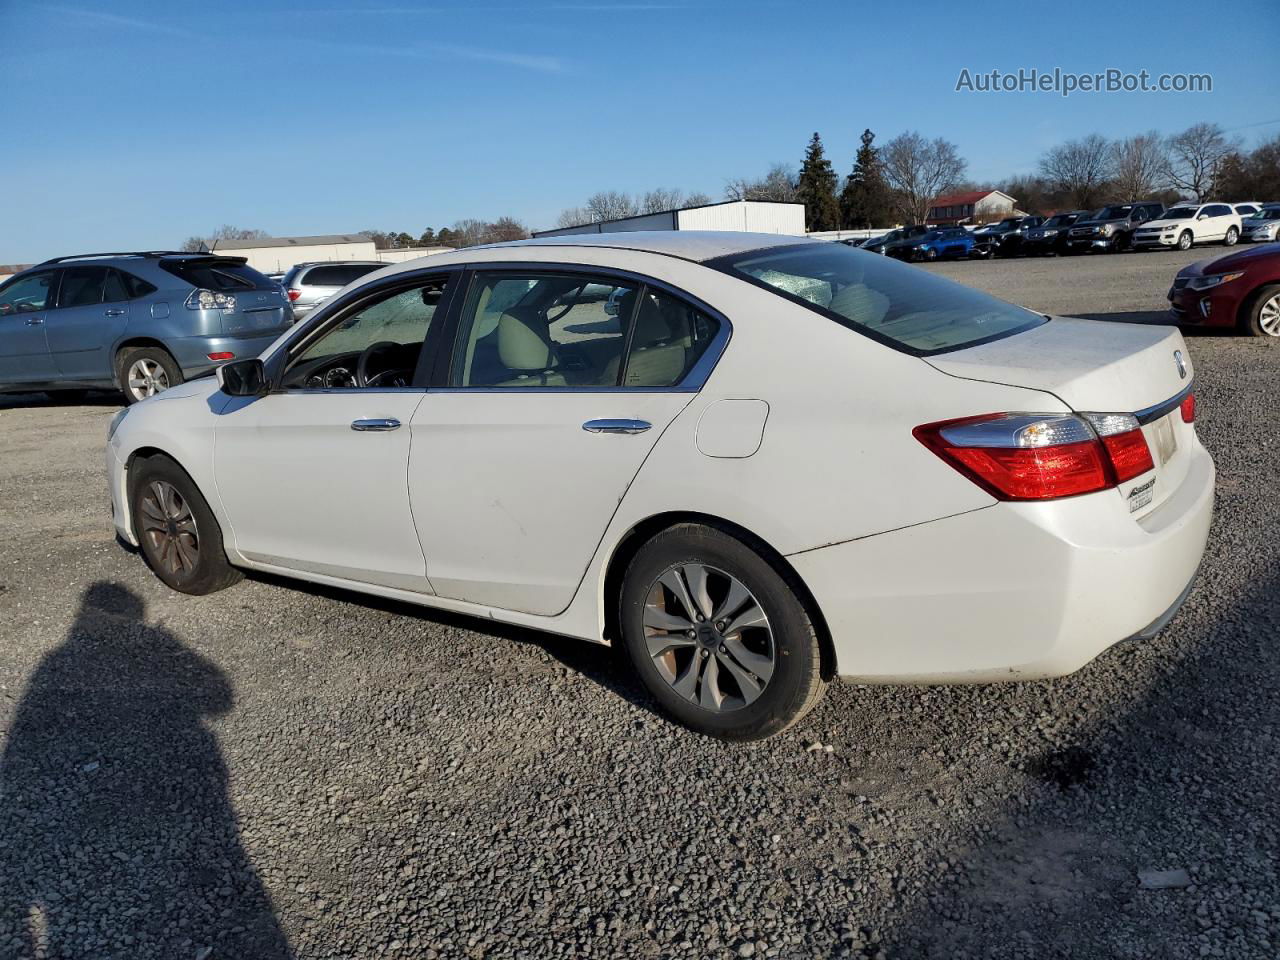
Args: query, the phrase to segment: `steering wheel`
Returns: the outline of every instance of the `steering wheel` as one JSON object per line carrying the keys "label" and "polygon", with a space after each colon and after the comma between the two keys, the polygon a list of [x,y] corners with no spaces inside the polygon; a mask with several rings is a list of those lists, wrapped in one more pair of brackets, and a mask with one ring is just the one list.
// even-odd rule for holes
{"label": "steering wheel", "polygon": [[391,341],[379,341],[370,345],[363,351],[358,359],[355,375],[356,385],[361,388],[387,385],[383,382],[389,380],[393,374],[401,374],[405,381],[412,378],[412,371],[393,368],[389,368],[370,374],[369,370],[372,358],[379,354],[401,348],[401,344]]}

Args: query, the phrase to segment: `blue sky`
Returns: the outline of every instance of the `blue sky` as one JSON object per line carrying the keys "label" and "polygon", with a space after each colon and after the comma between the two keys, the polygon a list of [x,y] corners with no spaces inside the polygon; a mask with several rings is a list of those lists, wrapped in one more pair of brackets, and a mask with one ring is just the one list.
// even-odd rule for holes
{"label": "blue sky", "polygon": [[[1057,141],[1093,132],[1119,136],[1154,128],[1168,133],[1200,120],[1217,121],[1250,144],[1280,132],[1280,69],[1248,67],[1280,23],[1275,0],[1233,3],[1229,23],[1206,26],[1204,1],[1083,3],[722,2],[718,0],[568,0],[549,2],[276,0],[218,4],[0,0],[0,81],[7,134],[0,149],[0,264],[80,251],[169,247],[226,223],[289,235],[446,226],[459,218],[514,215],[537,229],[596,190],[671,186],[721,196],[728,178],[761,174],[772,162],[798,163],[810,133],[820,131],[839,174],[847,173],[864,126],[885,140],[908,128],[955,141],[979,182],[1033,170],[1040,152]],[[1020,67],[1088,72],[1106,69],[1209,72],[1215,81],[1210,94],[978,94],[953,91],[961,69],[1015,71]]]}

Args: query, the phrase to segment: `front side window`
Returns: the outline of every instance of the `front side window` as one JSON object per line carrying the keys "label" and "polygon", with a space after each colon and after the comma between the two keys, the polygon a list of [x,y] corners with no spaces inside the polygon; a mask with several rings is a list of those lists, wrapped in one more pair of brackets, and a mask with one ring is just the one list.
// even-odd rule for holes
{"label": "front side window", "polygon": [[289,389],[397,388],[411,385],[420,355],[435,314],[447,288],[448,278],[441,277],[417,283],[409,288],[402,287],[358,306],[312,342],[305,344],[291,361],[282,380],[282,386]]}
{"label": "front side window", "polygon": [[890,258],[878,257],[837,245],[813,243],[792,245],[711,261],[707,264],[753,282],[858,331],[910,353],[927,354],[949,351],[1011,335],[1047,322],[1045,317]]}
{"label": "front side window", "polygon": [[19,313],[26,313],[44,310],[50,305],[51,294],[56,274],[50,270],[28,274],[15,278],[7,285],[0,289],[0,316]]}
{"label": "front side window", "polygon": [[96,305],[102,302],[103,287],[107,272],[106,268],[95,266],[79,266],[64,269],[58,297],[58,307],[66,308]]}

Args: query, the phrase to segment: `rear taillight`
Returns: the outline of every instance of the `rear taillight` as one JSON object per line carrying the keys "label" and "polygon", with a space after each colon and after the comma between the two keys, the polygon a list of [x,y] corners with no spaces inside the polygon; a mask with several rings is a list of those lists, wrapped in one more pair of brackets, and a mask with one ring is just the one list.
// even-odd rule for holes
{"label": "rear taillight", "polygon": [[1091,414],[1084,417],[1073,415],[1001,413],[918,426],[912,433],[939,457],[1000,500],[1048,500],[1100,491],[1113,487],[1154,467],[1137,419],[1128,414]]}
{"label": "rear taillight", "polygon": [[236,308],[236,301],[233,295],[207,289],[194,289],[186,301],[187,308],[195,310],[206,309],[217,309],[227,312],[234,312]]}
{"label": "rear taillight", "polygon": [[1196,401],[1194,393],[1187,393],[1181,401],[1180,406],[1181,417],[1184,423],[1192,423],[1195,421],[1196,409]]}
{"label": "rear taillight", "polygon": [[301,295],[301,291],[292,289],[287,291],[287,296],[290,302],[297,301]]}

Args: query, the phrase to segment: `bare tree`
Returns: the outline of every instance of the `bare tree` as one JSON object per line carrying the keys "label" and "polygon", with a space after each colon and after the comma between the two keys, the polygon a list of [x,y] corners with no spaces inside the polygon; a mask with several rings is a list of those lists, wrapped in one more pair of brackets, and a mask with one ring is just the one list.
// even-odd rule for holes
{"label": "bare tree", "polygon": [[509,216],[505,216],[487,225],[485,242],[494,243],[525,239],[530,235],[526,226],[521,222]]}
{"label": "bare tree", "polygon": [[645,193],[640,203],[640,213],[645,214],[657,213],[677,209],[685,205],[686,201],[683,191],[677,188],[656,188]]}
{"label": "bare tree", "polygon": [[190,236],[184,241],[182,249],[187,252],[198,252],[205,246],[212,247],[216,240],[253,240],[270,238],[270,234],[262,230],[254,228],[242,228],[225,224],[211,232],[207,237]]}
{"label": "bare tree", "polygon": [[597,222],[618,219],[636,215],[639,210],[633,198],[628,194],[615,191],[603,191],[592,195],[586,202],[586,209],[591,215],[591,222]]}
{"label": "bare tree", "polygon": [[201,252],[205,246],[205,238],[198,236],[189,236],[183,243],[179,249],[184,252]]}
{"label": "bare tree", "polygon": [[470,247],[486,242],[487,224],[477,219],[464,219],[454,223],[452,228],[455,247]]}
{"label": "bare tree", "polygon": [[774,164],[763,178],[753,180],[739,178],[728,181],[725,190],[725,199],[730,200],[751,200],[795,202],[797,198],[797,183],[796,176],[792,168],[784,164]]}
{"label": "bare tree", "polygon": [[1170,138],[1168,142],[1169,160],[1167,171],[1170,182],[1176,189],[1190,194],[1198,201],[1205,201],[1214,192],[1225,161],[1238,150],[1238,144],[1228,140],[1220,125],[1201,122]]}
{"label": "bare tree", "polygon": [[710,195],[703,192],[695,192],[688,195],[684,198],[684,207],[692,207],[710,205],[714,202]]}
{"label": "bare tree", "polygon": [[1054,190],[1066,196],[1075,207],[1085,209],[1097,206],[1107,189],[1111,163],[1112,149],[1107,139],[1097,133],[1058,145],[1046,152],[1039,162],[1040,173]]}
{"label": "bare tree", "polygon": [[1150,198],[1161,185],[1167,175],[1168,165],[1168,154],[1163,137],[1155,130],[1112,143],[1110,153],[1111,176],[1116,199],[1126,202],[1134,202]]}
{"label": "bare tree", "polygon": [[583,207],[572,207],[564,210],[558,215],[556,226],[562,228],[575,227],[593,222],[591,213]]}
{"label": "bare tree", "polygon": [[935,199],[955,185],[963,176],[967,164],[960,156],[955,145],[941,138],[927,140],[916,131],[907,131],[885,144],[881,151],[884,178],[897,193],[904,218],[914,223],[924,222]]}

